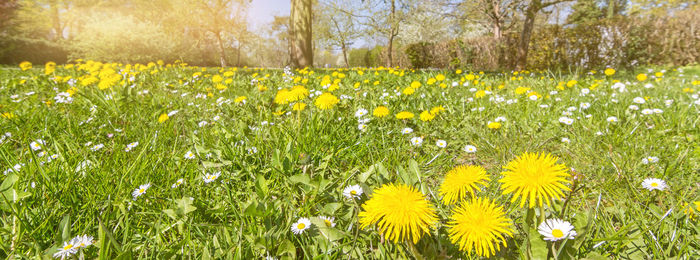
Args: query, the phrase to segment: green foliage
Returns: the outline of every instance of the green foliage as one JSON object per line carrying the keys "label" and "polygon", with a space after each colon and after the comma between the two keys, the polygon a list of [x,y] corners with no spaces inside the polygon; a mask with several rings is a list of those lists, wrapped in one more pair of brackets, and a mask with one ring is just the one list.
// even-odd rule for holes
{"label": "green foliage", "polygon": [[420,42],[418,43],[410,44],[405,48],[405,52],[407,56],[410,61],[412,68],[425,68],[429,67],[433,58],[431,51],[431,47],[435,45],[425,42]]}
{"label": "green foliage", "polygon": [[88,22],[81,31],[71,42],[70,47],[72,59],[83,58],[108,61],[113,62],[136,63],[145,63],[165,57],[170,57],[174,60],[179,57],[170,55],[175,51],[175,43],[162,30],[160,26],[143,21],[138,21],[134,17],[117,15],[106,16],[100,15],[88,19]]}

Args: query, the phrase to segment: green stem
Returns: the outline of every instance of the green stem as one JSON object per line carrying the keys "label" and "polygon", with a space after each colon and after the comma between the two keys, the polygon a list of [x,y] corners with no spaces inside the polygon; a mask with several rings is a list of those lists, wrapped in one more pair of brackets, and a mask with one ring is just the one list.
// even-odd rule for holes
{"label": "green stem", "polygon": [[409,241],[407,243],[411,252],[414,256],[416,260],[422,260],[424,259],[422,255],[419,252],[415,246],[414,243]]}

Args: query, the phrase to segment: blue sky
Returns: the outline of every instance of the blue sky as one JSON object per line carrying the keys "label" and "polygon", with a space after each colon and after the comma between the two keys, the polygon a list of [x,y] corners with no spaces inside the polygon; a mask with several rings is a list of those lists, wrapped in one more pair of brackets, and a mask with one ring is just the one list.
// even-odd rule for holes
{"label": "blue sky", "polygon": [[250,7],[248,16],[248,20],[253,27],[260,26],[264,24],[272,21],[274,16],[285,15],[289,15],[290,9],[290,0],[251,0]]}

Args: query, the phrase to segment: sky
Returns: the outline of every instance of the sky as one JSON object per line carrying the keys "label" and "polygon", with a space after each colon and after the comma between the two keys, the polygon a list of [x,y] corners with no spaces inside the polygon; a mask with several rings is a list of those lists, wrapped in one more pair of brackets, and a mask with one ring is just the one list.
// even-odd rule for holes
{"label": "sky", "polygon": [[274,20],[274,16],[286,15],[288,16],[290,12],[290,0],[251,0],[248,18],[249,23],[254,27],[261,26]]}

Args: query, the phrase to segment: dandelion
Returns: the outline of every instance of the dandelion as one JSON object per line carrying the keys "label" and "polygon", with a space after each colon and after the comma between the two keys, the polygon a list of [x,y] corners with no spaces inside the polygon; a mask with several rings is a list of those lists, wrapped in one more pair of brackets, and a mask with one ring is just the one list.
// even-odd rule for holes
{"label": "dandelion", "polygon": [[219,171],[217,172],[212,173],[208,174],[205,174],[205,176],[203,176],[203,179],[204,183],[210,183],[218,179],[221,174],[221,172]]}
{"label": "dandelion", "polygon": [[448,231],[451,242],[458,245],[460,250],[470,253],[473,249],[477,255],[484,257],[489,257],[500,250],[500,244],[507,248],[505,237],[513,235],[512,220],[506,216],[502,206],[497,206],[494,202],[487,199],[472,198],[471,201],[466,201],[460,206],[452,210],[452,214],[448,223]]}
{"label": "dandelion", "polygon": [[188,151],[184,156],[185,159],[194,159],[195,157],[194,153],[190,151]]}
{"label": "dandelion", "polygon": [[538,232],[544,236],[544,240],[551,241],[557,241],[565,239],[574,239],[577,234],[574,230],[574,226],[568,222],[558,219],[547,219],[538,226]]}
{"label": "dandelion", "polygon": [[360,198],[363,193],[363,189],[358,185],[351,185],[349,186],[348,186],[343,190],[343,194],[345,197],[349,199]]}
{"label": "dandelion", "polygon": [[163,113],[163,114],[160,115],[158,119],[158,122],[161,123],[162,123],[168,120],[169,118],[168,114]]}
{"label": "dandelion", "polygon": [[646,178],[642,183],[642,187],[649,190],[650,191],[657,190],[662,191],[666,189],[668,187],[665,181],[655,178]]}
{"label": "dandelion", "polygon": [[558,158],[549,154],[539,154],[526,152],[503,167],[506,171],[501,173],[503,178],[498,181],[504,184],[501,187],[503,194],[514,194],[510,202],[520,201],[520,207],[524,207],[527,199],[529,202],[528,207],[532,208],[537,205],[541,207],[544,201],[549,206],[551,199],[560,199],[563,195],[563,191],[570,191],[569,187],[564,185],[571,182],[567,179],[570,175],[567,171],[565,164],[556,164]]}
{"label": "dandelion", "polygon": [[315,106],[322,110],[325,110],[333,108],[339,101],[337,97],[330,93],[326,92],[317,97],[314,103]]}
{"label": "dandelion", "polygon": [[379,232],[383,234],[385,238],[394,242],[398,242],[406,239],[411,240],[414,244],[418,242],[424,233],[429,233],[429,229],[437,220],[436,212],[424,195],[418,191],[413,187],[401,184],[396,185],[392,184],[386,184],[379,188],[374,190],[373,197],[363,204],[363,211],[359,213],[360,228],[365,229],[371,225],[376,225]]}
{"label": "dandelion", "polygon": [[649,77],[646,74],[642,73],[641,73],[637,75],[636,78],[637,80],[641,82],[646,80]]}
{"label": "dandelion", "polygon": [[501,125],[503,125],[499,122],[493,122],[489,121],[487,124],[487,127],[490,129],[497,129],[501,128]]}
{"label": "dandelion", "polygon": [[692,204],[684,203],[684,213],[689,216],[690,219],[694,219],[697,212],[700,212],[700,201],[694,201]]}
{"label": "dandelion", "polygon": [[184,179],[181,178],[179,179],[174,183],[171,186],[171,188],[176,188],[183,184],[184,183]]}
{"label": "dandelion", "polygon": [[447,144],[445,140],[437,140],[436,142],[436,146],[438,146],[440,148],[445,148]]}
{"label": "dandelion", "polygon": [[384,106],[379,106],[373,110],[373,116],[380,118],[387,116],[389,113],[390,112],[388,108]]}
{"label": "dandelion", "polygon": [[142,185],[135,189],[132,193],[133,198],[135,201],[139,197],[146,193],[147,189],[150,188],[151,184],[149,183]]}
{"label": "dandelion", "polygon": [[399,119],[403,120],[404,119],[410,119],[414,117],[414,114],[410,112],[406,111],[403,111],[396,114],[396,118]]}
{"label": "dandelion", "polygon": [[421,146],[423,142],[423,138],[421,137],[413,137],[412,139],[411,137],[410,143],[411,141],[411,145],[420,147]]}
{"label": "dandelion", "polygon": [[464,149],[465,152],[470,153],[475,153],[477,152],[477,148],[475,146],[471,145],[466,145]]}
{"label": "dandelion", "polygon": [[470,165],[460,165],[447,172],[443,181],[440,187],[439,193],[443,197],[442,201],[447,205],[453,204],[461,200],[467,196],[467,194],[474,194],[482,188],[479,186],[486,186],[488,178],[484,168],[480,166]]}
{"label": "dandelion", "polygon": [[323,220],[325,225],[330,228],[333,227],[335,227],[336,224],[334,220],[336,219],[334,217],[320,216],[319,215],[319,219]]}
{"label": "dandelion", "polygon": [[294,234],[298,235],[303,233],[303,232],[311,227],[311,223],[309,219],[307,218],[299,218],[297,222],[292,225],[291,229]]}
{"label": "dandelion", "polygon": [[614,70],[616,69],[611,68],[607,68],[606,70],[605,68],[604,74],[608,76],[610,76],[614,75],[616,71]]}

